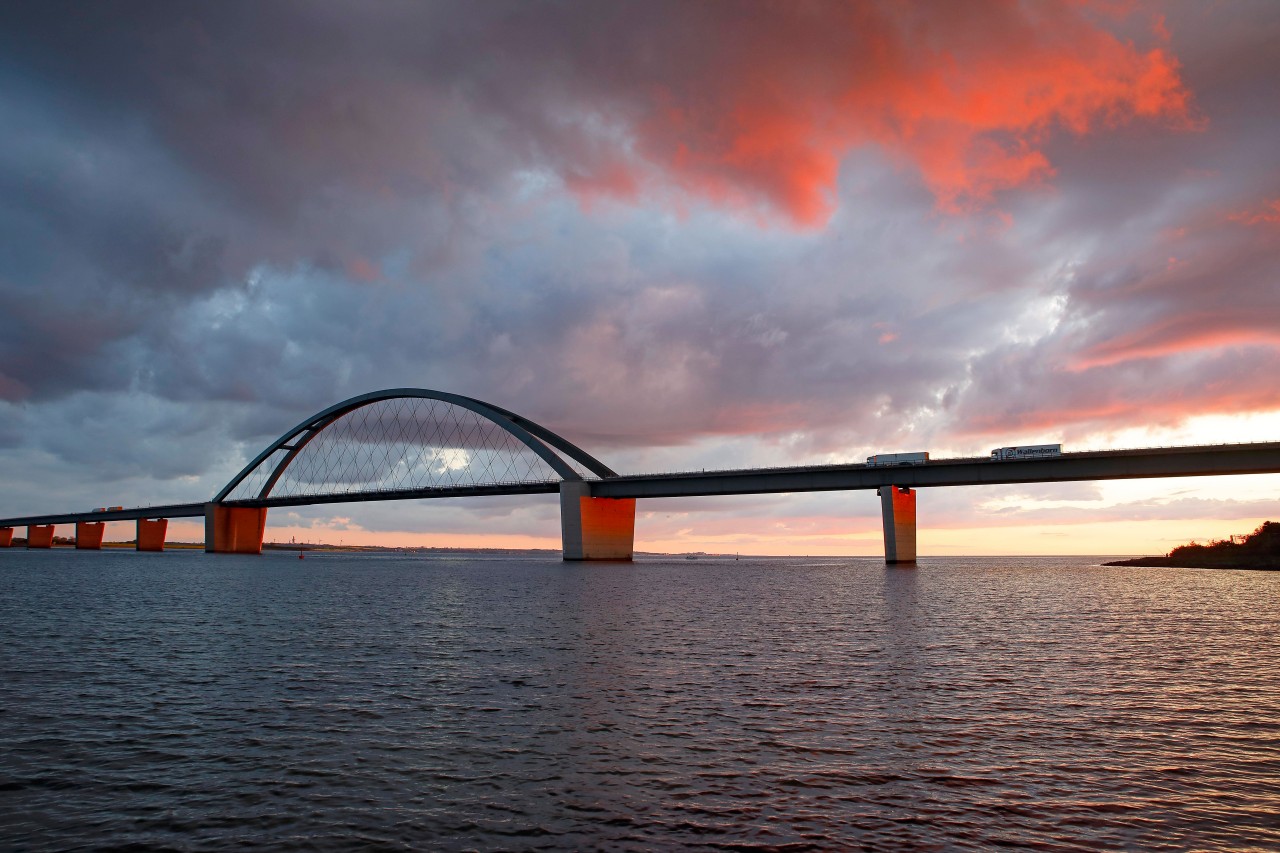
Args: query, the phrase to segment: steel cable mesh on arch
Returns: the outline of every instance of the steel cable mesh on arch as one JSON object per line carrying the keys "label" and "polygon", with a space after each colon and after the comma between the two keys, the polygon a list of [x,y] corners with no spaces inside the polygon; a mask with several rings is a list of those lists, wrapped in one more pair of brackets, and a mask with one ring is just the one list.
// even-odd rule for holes
{"label": "steel cable mesh on arch", "polygon": [[[445,490],[470,487],[559,482],[560,476],[522,441],[482,415],[447,402],[425,398],[394,398],[371,403],[346,413],[316,433],[283,472],[269,493],[274,498],[411,490]],[[286,459],[288,451],[282,448],[263,461],[228,496],[229,500],[257,499],[276,467]]]}

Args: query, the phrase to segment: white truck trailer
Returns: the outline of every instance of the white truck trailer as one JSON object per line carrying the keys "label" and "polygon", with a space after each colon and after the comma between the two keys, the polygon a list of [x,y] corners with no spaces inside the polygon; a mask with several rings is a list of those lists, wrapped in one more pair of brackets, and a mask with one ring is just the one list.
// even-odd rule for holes
{"label": "white truck trailer", "polygon": [[991,459],[996,461],[1030,459],[1037,459],[1060,456],[1062,451],[1062,444],[1044,444],[1042,445],[1014,446],[998,448],[991,451]]}
{"label": "white truck trailer", "polygon": [[870,467],[889,466],[906,466],[923,464],[929,460],[929,454],[925,452],[878,454],[867,457],[866,466]]}

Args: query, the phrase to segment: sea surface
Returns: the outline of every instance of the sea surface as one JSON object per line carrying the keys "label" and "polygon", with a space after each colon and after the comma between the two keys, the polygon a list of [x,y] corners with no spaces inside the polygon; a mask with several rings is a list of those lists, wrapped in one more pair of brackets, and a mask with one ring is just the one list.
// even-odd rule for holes
{"label": "sea surface", "polygon": [[294,554],[226,555],[0,550],[0,849],[13,850],[130,848],[223,849],[646,850],[676,847],[737,850],[1280,849],[1280,573],[1108,567],[1091,558],[937,558],[899,569],[869,559],[641,559],[632,564],[565,564],[549,557]]}

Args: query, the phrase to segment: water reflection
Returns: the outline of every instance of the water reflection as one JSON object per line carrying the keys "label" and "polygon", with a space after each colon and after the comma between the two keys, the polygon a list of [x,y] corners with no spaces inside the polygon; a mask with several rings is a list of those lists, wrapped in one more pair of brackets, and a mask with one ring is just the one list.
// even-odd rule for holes
{"label": "water reflection", "polygon": [[642,848],[697,845],[981,849],[997,846],[1277,848],[1280,792],[1280,575],[1103,569],[1080,560],[925,560],[912,569],[859,560],[644,561],[596,566],[495,558],[331,557],[308,559],[113,554],[0,552],[0,788],[0,838],[17,848],[130,844],[217,849],[270,836],[279,847]]}

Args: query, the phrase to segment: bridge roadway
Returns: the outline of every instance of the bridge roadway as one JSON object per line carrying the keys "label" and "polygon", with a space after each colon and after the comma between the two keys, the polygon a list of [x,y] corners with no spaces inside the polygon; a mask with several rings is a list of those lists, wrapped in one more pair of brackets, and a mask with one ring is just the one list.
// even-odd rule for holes
{"label": "bridge roadway", "polygon": [[[1280,473],[1280,442],[1259,443],[1064,453],[1060,456],[1039,459],[994,461],[986,457],[931,460],[924,464],[904,466],[873,466],[850,464],[635,475],[627,475],[588,481],[592,498],[653,498],[878,489],[887,486],[913,488],[1198,476]],[[491,495],[558,493],[559,482],[505,484],[445,489],[353,492],[319,496],[273,497],[262,500],[227,502],[233,506],[275,507],[355,502]],[[161,518],[205,517],[205,502],[90,512],[78,512],[0,519],[0,527]]]}
{"label": "bridge roadway", "polygon": [[[227,501],[224,505],[246,507],[277,507],[432,498],[555,493],[560,490],[559,481],[547,482],[500,484],[492,486],[469,486],[446,489],[414,489],[404,490],[356,491],[319,496],[285,496],[256,500]],[[142,519],[205,517],[208,502],[181,504],[50,514],[4,519],[0,519],[0,528],[85,522],[126,521]]]}
{"label": "bridge roadway", "polygon": [[895,486],[911,488],[1200,476],[1280,473],[1280,442],[1064,453],[1059,456],[1036,459],[993,461],[988,457],[940,459],[916,465],[896,466],[871,466],[855,464],[622,476],[591,482],[592,497],[643,498],[872,489]]}

